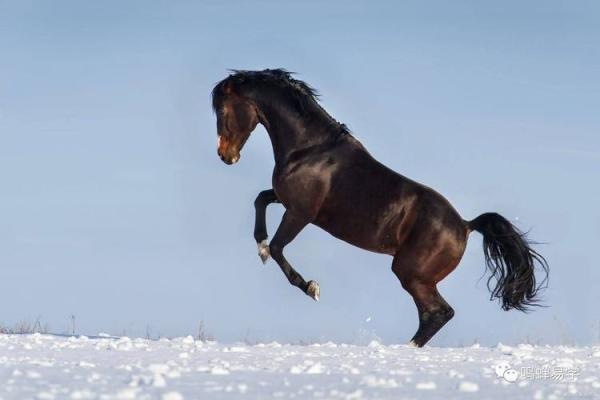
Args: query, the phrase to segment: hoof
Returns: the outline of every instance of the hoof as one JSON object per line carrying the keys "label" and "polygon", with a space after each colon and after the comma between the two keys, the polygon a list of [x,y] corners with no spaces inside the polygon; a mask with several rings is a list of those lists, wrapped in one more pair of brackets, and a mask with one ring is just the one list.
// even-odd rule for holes
{"label": "hoof", "polygon": [[306,294],[312,298],[316,301],[319,301],[320,295],[320,289],[319,284],[315,281],[310,280],[308,283]]}
{"label": "hoof", "polygon": [[408,347],[413,348],[419,348],[419,347],[415,341],[413,340],[412,340],[408,343]]}
{"label": "hoof", "polygon": [[259,243],[257,243],[258,249],[258,254],[263,264],[266,264],[267,260],[269,259],[270,255],[269,247],[266,240],[264,240]]}

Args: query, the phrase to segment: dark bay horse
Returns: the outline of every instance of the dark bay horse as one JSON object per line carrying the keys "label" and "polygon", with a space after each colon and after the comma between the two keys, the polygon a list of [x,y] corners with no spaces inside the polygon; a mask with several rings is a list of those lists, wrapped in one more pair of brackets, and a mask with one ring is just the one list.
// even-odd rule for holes
{"label": "dark bay horse", "polygon": [[[465,221],[445,198],[434,190],[399,174],[378,162],[348,130],[334,119],[318,104],[316,91],[283,69],[258,71],[236,71],[215,86],[212,93],[213,108],[217,116],[218,154],[227,165],[239,161],[241,149],[259,122],[265,127],[271,139],[275,161],[271,189],[260,192],[255,201],[256,216],[254,234],[263,263],[271,255],[290,282],[315,300],[319,300],[320,288],[316,281],[306,281],[290,264],[283,254],[284,248],[309,224],[315,224],[336,237],[360,248],[393,256],[392,270],[405,290],[413,297],[419,316],[419,327],[411,341],[411,345],[423,346],[453,317],[454,311],[437,290],[437,284],[456,268],[464,252],[469,234],[474,230],[482,233],[486,264],[491,274],[488,281],[492,299],[499,299],[504,310],[515,309],[525,311],[537,303],[537,294],[547,281],[548,267],[544,258],[532,249],[526,237],[505,218],[495,213],[485,213],[470,221]],[[265,216],[266,208],[270,203],[281,203],[286,209],[277,231],[268,245]],[[544,277],[536,282],[534,270],[539,268]]]}

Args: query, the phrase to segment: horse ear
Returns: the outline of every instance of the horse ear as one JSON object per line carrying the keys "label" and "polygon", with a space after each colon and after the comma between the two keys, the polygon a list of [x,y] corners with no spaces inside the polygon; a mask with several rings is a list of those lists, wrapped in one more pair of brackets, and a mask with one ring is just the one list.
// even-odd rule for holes
{"label": "horse ear", "polygon": [[223,87],[223,91],[226,95],[230,95],[231,94],[233,90],[232,89],[232,83],[230,82],[225,82],[224,86]]}

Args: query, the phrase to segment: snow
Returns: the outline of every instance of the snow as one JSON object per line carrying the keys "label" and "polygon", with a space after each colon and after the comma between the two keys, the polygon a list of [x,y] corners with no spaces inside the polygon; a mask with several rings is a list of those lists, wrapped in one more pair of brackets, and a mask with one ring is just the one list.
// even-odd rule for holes
{"label": "snow", "polygon": [[479,385],[475,383],[467,381],[464,381],[459,384],[458,389],[463,392],[477,392],[479,389]]}
{"label": "snow", "polygon": [[429,347],[417,349],[404,345],[385,345],[374,341],[365,346],[328,343],[308,345],[293,345],[274,343],[247,345],[242,343],[226,344],[198,341],[191,337],[154,340],[103,335],[94,338],[35,335],[0,335],[0,399],[156,399],[171,400],[194,399],[373,399],[549,399],[600,399],[600,346],[578,347],[567,346],[499,345],[492,347],[475,346],[456,348]]}

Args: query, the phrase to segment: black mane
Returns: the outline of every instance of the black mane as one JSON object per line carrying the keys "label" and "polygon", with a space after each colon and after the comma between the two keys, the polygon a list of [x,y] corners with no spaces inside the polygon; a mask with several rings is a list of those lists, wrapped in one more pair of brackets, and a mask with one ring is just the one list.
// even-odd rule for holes
{"label": "black mane", "polygon": [[305,115],[312,110],[323,113],[329,119],[336,124],[338,124],[343,132],[348,133],[349,131],[345,125],[338,122],[321,107],[318,100],[320,95],[317,90],[305,82],[293,77],[294,73],[282,68],[276,69],[267,69],[259,71],[239,70],[233,69],[229,71],[233,73],[217,84],[212,91],[212,102],[213,110],[217,112],[224,96],[224,88],[226,84],[231,84],[235,87],[243,84],[247,84],[255,87],[261,85],[268,85],[269,87],[282,89],[282,91],[292,98],[297,107],[299,113]]}

